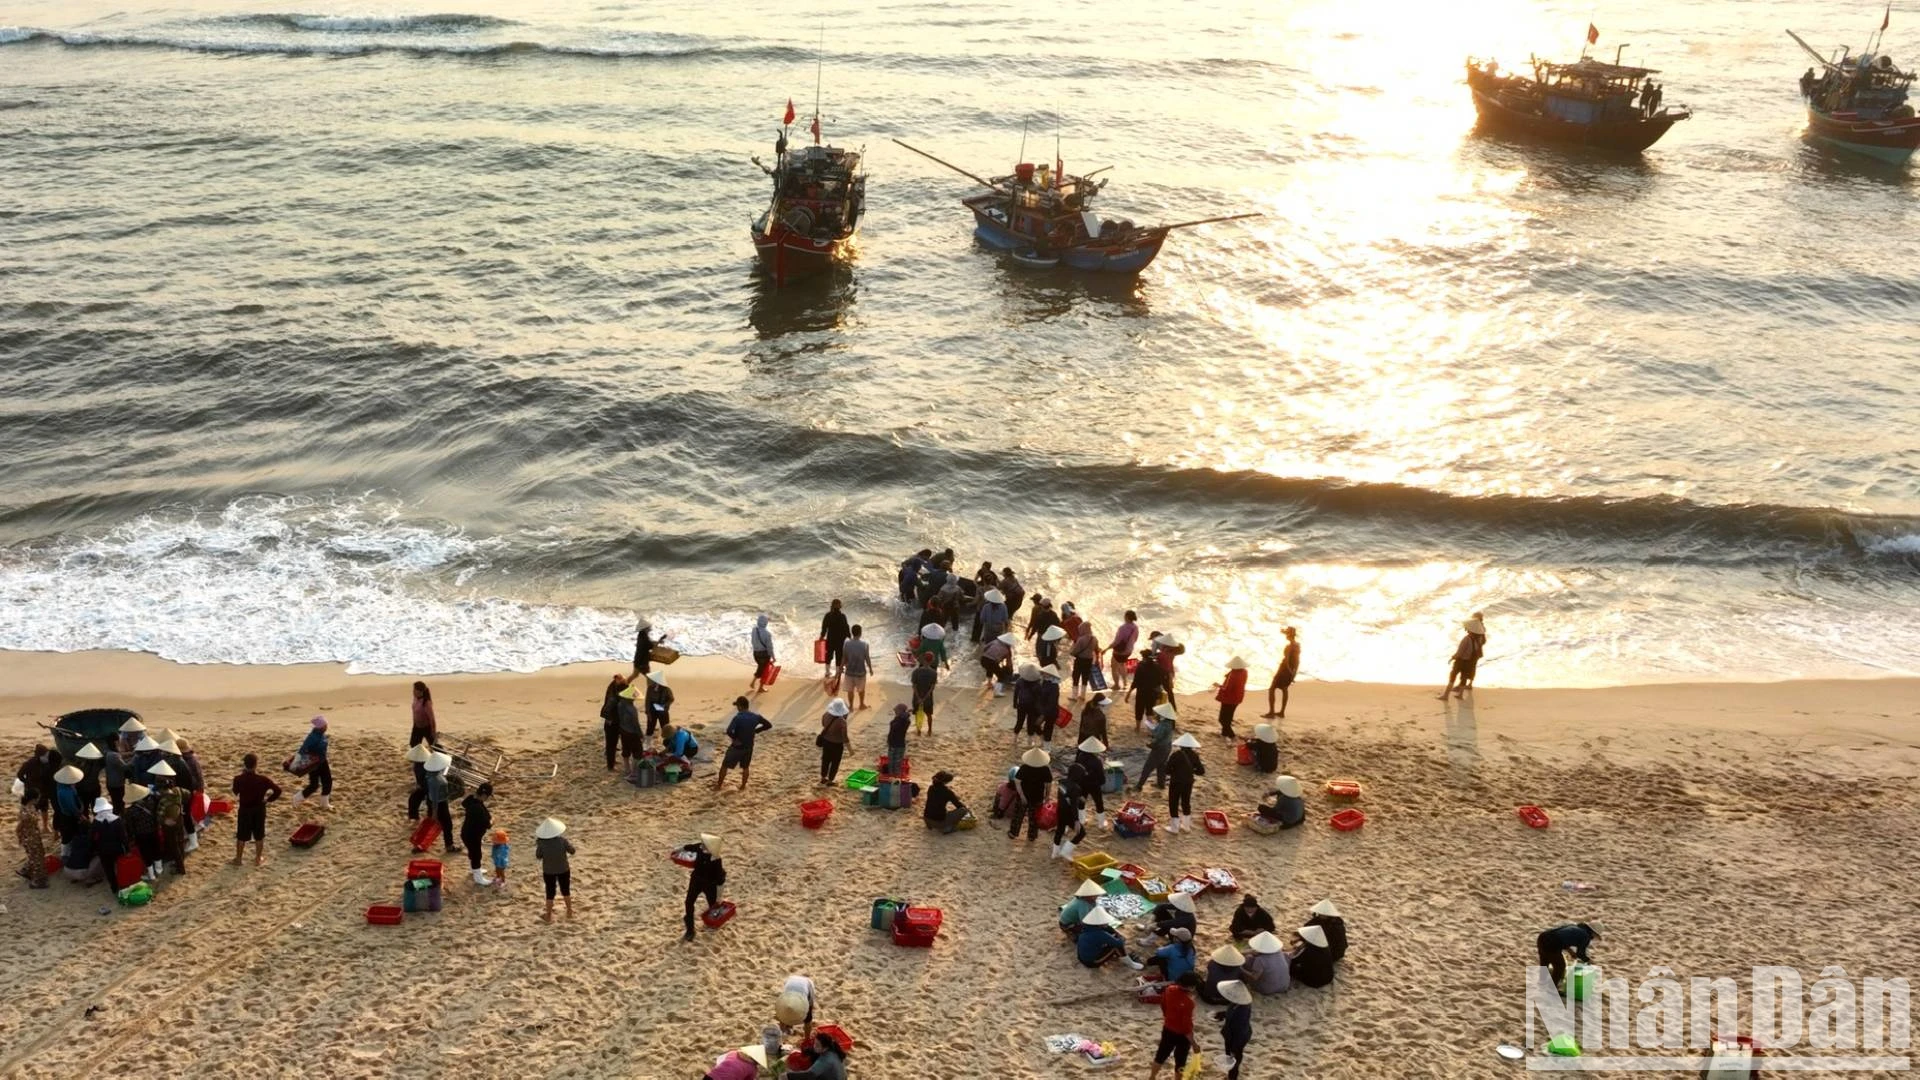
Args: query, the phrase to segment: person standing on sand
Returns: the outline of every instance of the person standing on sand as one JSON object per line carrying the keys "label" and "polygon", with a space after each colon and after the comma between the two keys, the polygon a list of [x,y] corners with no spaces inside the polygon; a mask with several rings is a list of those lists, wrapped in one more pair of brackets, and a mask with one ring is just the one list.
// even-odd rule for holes
{"label": "person standing on sand", "polygon": [[566,918],[572,919],[573,914],[570,895],[570,855],[577,853],[577,847],[564,835],[568,827],[561,821],[550,816],[537,827],[535,833],[536,840],[535,857],[541,862],[546,899],[542,922],[552,923],[556,892],[563,901]]}
{"label": "person standing on sand", "polygon": [[1084,739],[1091,738],[1104,744],[1108,742],[1108,724],[1105,708],[1111,702],[1105,692],[1095,692],[1089,699],[1082,709],[1080,716],[1080,732]]}
{"label": "person standing on sand", "polygon": [[330,798],[333,780],[328,753],[330,738],[328,734],[328,722],[325,716],[314,716],[311,722],[311,729],[303,741],[298,752],[308,761],[307,782],[303,791],[294,796],[293,803],[299,805],[318,794],[318,803],[321,809],[330,810]]}
{"label": "person standing on sand", "polygon": [[20,803],[16,827],[16,837],[21,847],[25,862],[15,872],[27,880],[31,889],[48,889],[48,877],[45,866],[46,857],[42,835],[38,794],[17,776],[12,785],[12,792]]}
{"label": "person standing on sand", "polygon": [[905,704],[896,704],[894,714],[889,724],[887,736],[887,755],[893,770],[897,772],[901,763],[907,760],[907,738],[912,719]]}
{"label": "person standing on sand", "polygon": [[1205,766],[1198,753],[1199,742],[1191,733],[1182,735],[1175,740],[1166,767],[1169,798],[1169,819],[1166,824],[1166,833],[1192,831],[1192,791],[1196,777],[1205,774]]}
{"label": "person standing on sand", "polygon": [[1234,1061],[1226,1074],[1226,1080],[1239,1080],[1245,1050],[1252,1038],[1251,1015],[1252,993],[1242,981],[1236,979],[1219,983],[1218,992],[1228,1005],[1225,1011],[1216,1014],[1215,1019],[1221,1024],[1225,1053]]}
{"label": "person standing on sand", "polygon": [[1038,730],[1038,701],[1042,679],[1038,665],[1030,662],[1021,666],[1012,694],[1015,713],[1015,728],[1016,740],[1024,733],[1029,743]]}
{"label": "person standing on sand", "polygon": [[1462,626],[1464,633],[1453,655],[1447,684],[1438,698],[1445,699],[1450,692],[1457,697],[1462,696],[1466,690],[1471,689],[1478,664],[1483,654],[1487,635],[1482,613],[1476,611]]}
{"label": "person standing on sand", "polygon": [[410,746],[405,754],[405,758],[411,765],[414,781],[414,786],[408,795],[407,814],[410,821],[418,821],[421,807],[425,802],[427,795],[427,777],[424,765],[433,752],[427,743],[417,743]]}
{"label": "person standing on sand", "polygon": [[850,711],[846,701],[837,697],[829,701],[821,720],[821,730],[816,740],[821,751],[819,784],[830,787],[836,779],[848,741],[847,717]]}
{"label": "person standing on sand", "polygon": [[255,866],[261,866],[264,861],[264,839],[268,804],[281,796],[282,790],[272,779],[259,773],[257,755],[248,752],[243,758],[243,772],[232,779],[231,788],[236,797],[236,846],[232,865],[241,865],[246,844],[251,841],[255,848]]}
{"label": "person standing on sand", "polygon": [[1086,693],[1091,692],[1095,667],[1099,661],[1100,648],[1097,642],[1092,624],[1089,620],[1080,620],[1075,629],[1070,648],[1071,668],[1071,700],[1078,700]]}
{"label": "person standing on sand", "polygon": [[149,881],[156,880],[163,856],[163,843],[151,789],[143,785],[129,782],[126,789],[124,813],[131,841],[138,850],[146,871],[143,877]]}
{"label": "person standing on sand", "polygon": [[1003,566],[1000,582],[998,586],[1009,614],[1009,628],[1011,628],[1011,618],[1019,612],[1028,592],[1025,587],[1017,578],[1015,568]]}
{"label": "person standing on sand", "polygon": [[666,671],[662,670],[648,673],[646,677],[645,703],[646,707],[645,727],[641,745],[643,750],[650,744],[656,730],[664,731],[671,723],[670,711],[676,697],[668,683]]}
{"label": "person standing on sand", "polygon": [[17,769],[16,778],[23,782],[40,816],[43,829],[50,829],[52,802],[56,786],[51,776],[63,765],[61,755],[44,743],[35,746],[33,754]]}
{"label": "person standing on sand", "polygon": [[[1298,674],[1301,652],[1295,627],[1287,626],[1282,630],[1287,641],[1281,662],[1273,677],[1268,690],[1269,708],[1264,715],[1265,719],[1284,718],[1290,689]],[[1279,703],[1277,711],[1274,700],[1277,691],[1279,696]]]}
{"label": "person standing on sand", "polygon": [[724,730],[731,743],[724,754],[714,790],[722,790],[730,768],[738,767],[741,771],[740,789],[744,790],[748,784],[755,739],[758,734],[771,729],[771,723],[759,714],[750,710],[750,701],[743,696],[735,699],[736,713]]}
{"label": "person standing on sand", "polygon": [[1004,619],[1004,595],[999,593],[997,587],[998,579],[990,562],[985,562],[974,577],[975,591],[977,598],[970,633],[971,640],[975,643],[998,635],[990,629],[987,618],[990,606],[996,602],[988,594],[999,596]]}
{"label": "person standing on sand", "polygon": [[912,694],[912,712],[917,716],[923,716],[927,734],[932,735],[934,715],[934,690],[938,682],[938,672],[934,666],[931,655],[923,654],[911,676]]}
{"label": "person standing on sand", "polygon": [[1137,612],[1129,608],[1124,614],[1123,621],[1116,630],[1108,646],[1103,651],[1110,654],[1111,674],[1110,685],[1117,690],[1128,684],[1126,665],[1138,640],[1139,629]]}
{"label": "person standing on sand", "polygon": [[1060,708],[1060,671],[1054,665],[1043,665],[1040,670],[1041,678],[1035,707],[1043,751],[1051,754],[1051,737],[1059,721]]}
{"label": "person standing on sand", "polygon": [[[1150,736],[1148,757],[1144,763],[1135,789],[1136,793],[1142,792],[1149,778],[1154,778],[1157,788],[1165,788],[1167,773],[1167,764],[1173,748],[1176,715],[1170,705],[1164,703],[1154,706],[1153,711],[1157,721]],[[1140,667],[1144,670],[1152,665],[1143,661]]]}
{"label": "person standing on sand", "polygon": [[423,680],[412,683],[411,724],[409,739],[410,746],[424,742],[431,746],[437,744],[438,738],[436,718],[429,689]]}
{"label": "person standing on sand", "polygon": [[[606,769],[613,772],[620,741],[620,693],[629,685],[626,676],[615,673],[604,692],[600,716],[603,722]],[[410,812],[410,817],[418,815]]]}
{"label": "person standing on sand", "polygon": [[651,672],[652,651],[660,642],[653,636],[651,620],[642,615],[637,623],[635,650],[632,669],[628,677],[628,682]]}
{"label": "person standing on sand", "polygon": [[[1137,727],[1143,725],[1148,711],[1157,711],[1167,689],[1165,671],[1154,661],[1151,650],[1142,649],[1127,694],[1133,700]],[[1168,707],[1175,708],[1169,700]]]}
{"label": "person standing on sand", "polygon": [[711,834],[701,834],[699,843],[692,847],[695,857],[685,897],[683,942],[694,940],[694,904],[696,897],[705,896],[706,910],[710,911],[719,904],[719,892],[728,878],[721,856],[721,843],[719,838]]}
{"label": "person standing on sand", "polygon": [[460,838],[469,858],[471,876],[474,884],[484,886],[492,883],[481,864],[486,838],[492,827],[491,813],[487,804],[493,793],[491,782],[483,782],[463,800],[463,816]]}
{"label": "person standing on sand", "polygon": [[616,721],[623,769],[623,773],[631,779],[644,752],[644,722],[640,715],[640,705],[641,689],[636,680],[630,680],[616,695]]}
{"label": "person standing on sand", "polygon": [[769,627],[769,616],[762,614],[757,617],[755,626],[750,635],[750,646],[754,663],[754,674],[749,685],[755,693],[763,693],[775,659],[775,649],[773,636]]}
{"label": "person standing on sand", "polygon": [[1248,676],[1248,663],[1241,657],[1236,655],[1230,659],[1226,676],[1216,693],[1216,701],[1220,704],[1219,721],[1222,737],[1230,740],[1236,737],[1233,725],[1234,714],[1239,704],[1244,700]]}
{"label": "person standing on sand", "polygon": [[450,755],[437,751],[431,754],[423,766],[427,775],[427,801],[426,812],[439,823],[447,855],[459,854],[460,848],[455,845],[455,836],[449,801],[450,795],[446,779],[452,760]]}
{"label": "person standing on sand", "polygon": [[862,626],[855,624],[850,627],[850,638],[843,644],[841,656],[844,681],[841,689],[846,700],[851,706],[857,699],[859,711],[869,708],[864,696],[867,682],[872,670],[872,661],[869,643],[864,639]]}
{"label": "person standing on sand", "polygon": [[823,666],[823,679],[840,675],[844,669],[842,650],[850,635],[849,621],[842,608],[842,601],[836,598],[831,600],[829,610],[823,617],[819,636],[826,642],[826,656]]}
{"label": "person standing on sand", "polygon": [[[1014,779],[1024,805],[1024,816],[1030,842],[1037,838],[1040,828],[1039,821],[1041,811],[1053,782],[1050,757],[1036,746],[1025,752],[1015,773]],[[1021,815],[1010,815],[1009,838],[1017,838],[1022,822]]]}
{"label": "person standing on sand", "polygon": [[1164,988],[1161,1004],[1163,1019],[1163,1028],[1150,1070],[1149,1080],[1157,1080],[1163,1065],[1172,1058],[1176,1080],[1184,1074],[1192,1045],[1195,1004],[1193,991],[1199,984],[1198,976],[1189,969]]}
{"label": "person standing on sand", "polygon": [[162,760],[148,771],[155,780],[158,803],[158,819],[163,841],[162,845],[163,859],[171,858],[179,875],[186,875],[186,841],[187,829],[184,796],[174,782],[175,772],[169,764]]}

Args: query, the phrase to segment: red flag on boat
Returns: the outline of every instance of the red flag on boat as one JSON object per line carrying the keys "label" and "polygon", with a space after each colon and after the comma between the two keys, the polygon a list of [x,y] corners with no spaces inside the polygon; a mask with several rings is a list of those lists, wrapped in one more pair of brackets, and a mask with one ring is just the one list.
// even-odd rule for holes
{"label": "red flag on boat", "polygon": [[1599,37],[1599,32],[1597,28],[1594,24],[1590,23],[1587,29],[1586,41],[1591,45],[1597,44]]}
{"label": "red flag on boat", "polygon": [[783,123],[789,125],[793,122],[796,116],[795,108],[791,99],[789,99],[786,106]]}
{"label": "red flag on boat", "polygon": [[1883,34],[1890,24],[1890,0],[1883,18],[1883,23],[1880,30]]}
{"label": "red flag on boat", "polygon": [[820,140],[821,132],[820,119],[817,113],[813,117],[810,126],[810,130],[817,144]]}

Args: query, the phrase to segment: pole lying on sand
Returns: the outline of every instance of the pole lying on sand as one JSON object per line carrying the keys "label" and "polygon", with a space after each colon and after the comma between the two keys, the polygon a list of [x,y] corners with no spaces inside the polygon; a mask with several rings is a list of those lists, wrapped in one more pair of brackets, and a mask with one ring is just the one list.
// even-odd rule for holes
{"label": "pole lying on sand", "polygon": [[933,161],[966,177],[981,185],[997,191],[1002,189],[997,185],[931,154],[914,147],[894,137],[891,141],[921,156]]}

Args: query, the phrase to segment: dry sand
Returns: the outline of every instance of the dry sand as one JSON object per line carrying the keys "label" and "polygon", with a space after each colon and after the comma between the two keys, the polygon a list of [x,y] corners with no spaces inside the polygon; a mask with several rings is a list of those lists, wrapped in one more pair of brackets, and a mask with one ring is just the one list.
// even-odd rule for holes
{"label": "dry sand", "polygon": [[[316,710],[332,717],[337,781],[332,812],[274,806],[266,867],[229,867],[231,823],[216,823],[185,878],[167,878],[151,907],[97,913],[112,900],[103,887],[6,888],[0,923],[0,1076],[145,1075],[243,1075],[697,1077],[724,1049],[757,1039],[784,975],[804,971],[820,981],[821,1017],[855,1033],[854,1075],[868,1078],[1065,1076],[1092,1070],[1044,1050],[1043,1036],[1071,1031],[1115,1042],[1123,1075],[1145,1075],[1159,1016],[1120,993],[1132,973],[1079,968],[1053,922],[1074,883],[1068,867],[993,825],[943,838],[923,830],[917,811],[864,810],[844,789],[824,831],[802,830],[795,804],[815,796],[820,684],[793,670],[759,706],[777,726],[761,739],[751,789],[714,793],[710,780],[638,791],[604,771],[597,708],[610,664],[537,674],[433,679],[442,730],[499,745],[523,771],[558,763],[558,779],[503,781],[493,813],[513,833],[515,890],[506,898],[471,886],[450,863],[444,911],[389,928],[363,925],[367,905],[396,900],[407,859],[406,679],[348,677],[335,668],[180,667],[139,655],[1,655],[0,747],[17,762],[51,714],[94,705],[127,706],[192,738],[216,790],[248,749],[274,761],[291,751]],[[1598,957],[1621,974],[1741,975],[1758,962],[1911,977],[1920,948],[1920,881],[1912,868],[1918,683],[1891,681],[1479,692],[1475,702],[1441,705],[1430,688],[1302,683],[1283,729],[1284,768],[1309,782],[1310,825],[1285,835],[1181,835],[1129,841],[1092,833],[1083,845],[1167,872],[1230,866],[1286,927],[1324,896],[1344,908],[1354,943],[1333,987],[1259,1000],[1245,1077],[1518,1076],[1491,1048],[1519,1038],[1533,933],[1566,918],[1603,917],[1611,929]],[[969,686],[943,691],[937,735],[911,744],[916,779],[946,767],[978,809],[1010,762],[1009,707]],[[664,854],[703,830],[723,834],[738,920],[685,946],[678,941],[684,875]],[[1198,694],[1183,706],[1209,765],[1194,802],[1244,819],[1263,787],[1214,734],[1212,701]],[[713,746],[746,671],[724,662],[684,661],[673,669],[678,715]],[[567,820],[575,843],[576,918],[543,926],[531,828],[549,812]],[[887,894],[946,909],[945,929],[933,950],[903,950],[867,926],[870,899]],[[900,686],[884,685],[853,721],[848,769],[873,762]],[[1369,824],[1356,834],[1333,833],[1319,783],[1337,775],[1363,781]],[[1232,900],[1200,900],[1202,953],[1224,940]],[[329,834],[310,852],[283,841],[301,819],[325,819]],[[1144,742],[1115,712],[1115,751],[1135,763]],[[1552,828],[1526,830],[1512,812],[1523,801],[1546,807]],[[1210,1057],[1220,1042],[1203,1012],[1201,1044]],[[1597,893],[1568,895],[1562,879],[1595,882]]]}

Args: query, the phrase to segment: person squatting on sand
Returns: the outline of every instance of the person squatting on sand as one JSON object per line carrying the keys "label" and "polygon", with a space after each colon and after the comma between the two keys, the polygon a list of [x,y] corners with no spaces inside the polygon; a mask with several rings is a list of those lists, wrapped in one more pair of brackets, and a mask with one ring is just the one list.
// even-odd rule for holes
{"label": "person squatting on sand", "polygon": [[939,830],[943,834],[950,834],[958,828],[960,823],[969,813],[968,808],[953,791],[951,786],[955,778],[953,772],[939,771],[933,777],[923,811],[923,819],[926,828]]}
{"label": "person squatting on sand", "polygon": [[536,842],[535,856],[541,864],[546,899],[542,922],[552,923],[556,892],[563,902],[566,917],[570,919],[573,914],[570,891],[570,856],[578,852],[571,839],[566,837],[567,825],[558,819],[550,817],[542,821],[535,831]]}
{"label": "person squatting on sand", "polygon": [[721,839],[711,834],[701,834],[699,843],[690,847],[696,859],[692,867],[684,902],[684,928],[683,941],[692,941],[694,937],[694,903],[696,898],[704,896],[706,904],[705,910],[710,911],[719,904],[719,891],[726,882],[726,871],[721,856]]}
{"label": "person squatting on sand", "polygon": [[1237,941],[1248,939],[1262,932],[1274,933],[1276,925],[1271,915],[1260,906],[1256,897],[1250,893],[1243,893],[1240,902],[1234,910],[1229,931],[1230,937]]}
{"label": "person squatting on sand", "polygon": [[1078,937],[1082,921],[1096,906],[1096,901],[1106,893],[1092,878],[1080,883],[1073,896],[1062,906],[1058,918],[1058,926],[1070,939]]}
{"label": "person squatting on sand", "polygon": [[1076,958],[1084,967],[1097,968],[1116,958],[1133,970],[1140,970],[1142,965],[1127,955],[1124,941],[1113,928],[1115,920],[1104,908],[1095,907],[1081,919],[1079,932],[1075,939]]}
{"label": "person squatting on sand", "polygon": [[728,771],[737,766],[741,770],[740,789],[744,790],[748,785],[756,735],[772,729],[772,724],[758,713],[751,711],[749,700],[743,696],[735,699],[736,714],[729,722],[725,730],[730,743],[723,757],[715,785],[715,791],[723,789]]}
{"label": "person squatting on sand", "polygon": [[1340,911],[1331,899],[1323,899],[1310,908],[1310,916],[1305,925],[1319,927],[1328,939],[1327,944],[1333,963],[1339,963],[1346,953],[1348,941],[1346,925]]}
{"label": "person squatting on sand", "polygon": [[1249,746],[1249,751],[1253,759],[1253,767],[1260,773],[1276,773],[1279,767],[1279,751],[1277,730],[1271,725],[1264,722],[1256,725]]}
{"label": "person squatting on sand", "polygon": [[1275,787],[1256,810],[1256,816],[1282,829],[1294,828],[1304,823],[1306,814],[1301,785],[1295,777],[1283,775],[1276,778]]}

